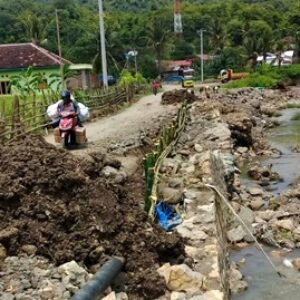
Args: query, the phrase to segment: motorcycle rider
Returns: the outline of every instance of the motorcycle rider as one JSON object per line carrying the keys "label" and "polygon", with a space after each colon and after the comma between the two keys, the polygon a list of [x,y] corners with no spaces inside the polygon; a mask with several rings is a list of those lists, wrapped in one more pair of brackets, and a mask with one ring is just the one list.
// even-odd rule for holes
{"label": "motorcycle rider", "polygon": [[[79,116],[79,108],[78,104],[75,100],[71,99],[71,95],[70,91],[66,90],[63,90],[61,94],[61,99],[58,104],[57,109],[57,114],[60,115],[60,112],[67,111],[71,112],[75,112],[77,115],[77,126],[82,127],[82,125]],[[59,124],[59,120],[58,119],[57,126],[55,126],[56,128]]]}

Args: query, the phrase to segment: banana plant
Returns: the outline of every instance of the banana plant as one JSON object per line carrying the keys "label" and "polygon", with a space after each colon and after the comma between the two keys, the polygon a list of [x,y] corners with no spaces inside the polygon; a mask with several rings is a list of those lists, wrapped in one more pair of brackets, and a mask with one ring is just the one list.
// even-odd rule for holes
{"label": "banana plant", "polygon": [[50,75],[49,74],[49,79],[48,84],[49,88],[58,92],[61,87],[65,85],[67,80],[75,75],[77,73],[73,70],[71,70],[69,65],[65,64],[63,67],[63,79],[61,75],[62,74],[54,73]]}
{"label": "banana plant", "polygon": [[35,94],[38,88],[39,78],[38,74],[34,73],[33,74],[33,70],[30,66],[24,73],[22,73],[10,77],[10,85],[13,90],[20,95],[24,97],[30,94]]}

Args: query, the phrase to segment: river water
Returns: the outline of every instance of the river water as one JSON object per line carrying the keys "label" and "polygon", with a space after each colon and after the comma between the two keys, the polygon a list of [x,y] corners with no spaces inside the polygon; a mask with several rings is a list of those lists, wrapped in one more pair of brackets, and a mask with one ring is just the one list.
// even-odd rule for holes
{"label": "river water", "polygon": [[[240,269],[244,276],[248,284],[248,290],[244,292],[231,297],[232,300],[296,300],[300,299],[300,273],[293,269],[283,265],[283,258],[293,258],[300,257],[300,251],[296,250],[283,257],[279,256],[275,257],[270,255],[274,263],[278,268],[286,277],[279,277],[274,271],[261,252],[253,245],[237,252],[232,252],[231,259],[233,261],[238,262],[244,258],[246,259],[245,264]],[[282,152],[281,157],[262,160],[263,165],[273,164],[272,169],[280,174],[285,180],[275,184],[271,187],[273,195],[278,195],[284,190],[288,188],[294,181],[300,177],[300,153],[293,153],[292,147],[300,147],[300,120],[292,120],[295,115],[300,113],[300,109],[287,109],[281,111],[282,115],[278,119],[281,123],[281,125],[267,132],[268,138],[271,144]],[[242,183],[248,185],[254,184],[250,179],[243,176]],[[269,254],[273,249],[269,247],[264,247]]]}

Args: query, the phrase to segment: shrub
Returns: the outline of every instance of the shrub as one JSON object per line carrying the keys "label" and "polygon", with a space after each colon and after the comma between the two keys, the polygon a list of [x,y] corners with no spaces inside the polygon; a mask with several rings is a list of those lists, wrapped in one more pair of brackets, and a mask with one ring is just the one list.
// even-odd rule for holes
{"label": "shrub", "polygon": [[266,64],[264,64],[257,68],[256,72],[252,73],[247,77],[239,80],[233,81],[227,84],[225,88],[232,88],[253,87],[276,88],[282,83],[286,82],[292,79],[300,78],[300,64],[297,64],[286,67],[276,68]]}
{"label": "shrub", "polygon": [[253,87],[274,88],[278,87],[278,79],[265,75],[260,75],[257,73],[253,73],[247,77],[239,80],[233,81],[225,85],[226,88],[234,88]]}
{"label": "shrub", "polygon": [[297,112],[292,118],[291,120],[298,120],[296,121],[300,120],[300,112]]}
{"label": "shrub", "polygon": [[134,77],[128,70],[124,70],[121,74],[121,79],[120,77],[119,85],[125,87],[123,86],[127,86],[135,84],[143,84],[147,82],[145,78],[143,77],[141,73],[138,72]]}

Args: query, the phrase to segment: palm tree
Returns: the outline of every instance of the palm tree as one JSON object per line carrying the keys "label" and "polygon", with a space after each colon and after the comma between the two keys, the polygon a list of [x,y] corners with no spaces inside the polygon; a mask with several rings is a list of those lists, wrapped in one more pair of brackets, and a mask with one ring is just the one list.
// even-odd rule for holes
{"label": "palm tree", "polygon": [[212,49],[215,49],[215,52],[218,52],[223,50],[225,46],[227,38],[227,35],[224,24],[223,24],[221,19],[220,18],[217,18],[213,19],[210,25],[209,31],[210,35],[210,41]]}
{"label": "palm tree", "polygon": [[44,41],[47,36],[47,30],[49,25],[49,21],[44,17],[38,16],[27,10],[20,14],[19,19],[21,23],[24,27],[26,31],[28,38],[31,39],[32,43],[39,45]]}
{"label": "palm tree", "polygon": [[272,50],[273,39],[272,28],[264,21],[260,20],[258,21],[254,21],[250,22],[249,30],[246,32],[244,40],[244,46],[249,58],[252,59],[252,66],[255,67],[256,63],[256,59],[259,53],[262,53],[265,61],[267,55],[267,51]]}
{"label": "palm tree", "polygon": [[167,47],[168,44],[171,39],[171,31],[168,29],[166,29],[165,22],[166,21],[162,18],[157,16],[153,16],[148,25],[146,28],[146,33],[148,37],[148,44],[147,42],[148,47],[149,47],[154,50],[155,55],[157,62],[159,73],[161,69],[161,61],[166,51]]}
{"label": "palm tree", "polygon": [[283,52],[287,50],[288,46],[288,45],[285,39],[281,39],[277,41],[274,48],[276,52],[276,55],[278,60],[278,64],[279,68],[281,68],[282,62],[283,61],[282,56]]}

